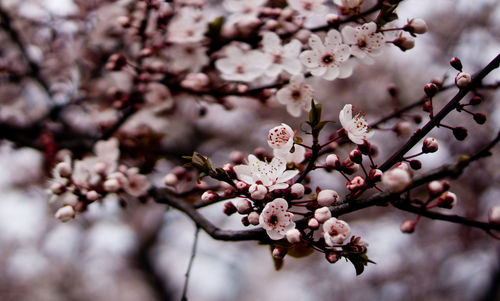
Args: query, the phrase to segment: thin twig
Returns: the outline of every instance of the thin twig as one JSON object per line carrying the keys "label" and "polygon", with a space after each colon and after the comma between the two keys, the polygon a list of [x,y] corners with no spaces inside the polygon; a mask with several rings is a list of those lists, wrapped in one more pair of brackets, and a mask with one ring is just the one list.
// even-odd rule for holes
{"label": "thin twig", "polygon": [[194,239],[192,247],[191,254],[188,265],[187,270],[185,274],[185,279],[181,301],[187,301],[187,292],[189,279],[192,266],[196,255],[197,247],[198,240],[200,227],[197,225],[195,230]]}

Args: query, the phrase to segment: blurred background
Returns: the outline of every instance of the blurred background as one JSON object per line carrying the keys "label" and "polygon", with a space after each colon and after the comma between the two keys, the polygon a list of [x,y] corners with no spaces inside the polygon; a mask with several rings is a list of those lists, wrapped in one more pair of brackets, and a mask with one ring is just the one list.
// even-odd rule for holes
{"label": "blurred background", "polygon": [[[112,196],[90,206],[88,212],[67,223],[57,221],[48,202],[47,181],[43,154],[35,149],[16,146],[4,139],[0,145],[0,300],[145,300],[180,300],[195,230],[194,223],[181,213],[157,204],[129,204],[124,210]],[[416,217],[389,207],[377,207],[342,216],[351,226],[353,234],[361,237],[369,243],[368,256],[377,264],[368,266],[363,274],[357,277],[351,264],[341,261],[331,265],[318,253],[299,259],[286,257],[284,268],[275,272],[269,248],[253,242],[217,242],[201,231],[188,292],[189,300],[217,301],[238,300],[500,300],[500,244],[482,231],[440,221],[422,219],[413,235],[400,233],[399,226],[403,220]],[[388,47],[374,65],[358,65],[351,78],[330,82],[308,79],[315,88],[317,100],[324,105],[325,119],[337,120],[340,109],[348,102],[367,113],[369,123],[390,113],[395,100],[401,106],[423,97],[423,86],[433,78],[454,78],[456,72],[447,63],[452,56],[460,57],[466,71],[474,74],[498,54],[500,47],[500,4],[494,0],[405,0],[398,10],[400,25],[410,18],[424,18],[430,32],[417,38],[415,48],[404,53],[395,47]],[[126,72],[103,75],[99,80],[87,81],[86,67],[96,63],[99,52],[120,47],[112,37],[120,30],[115,19],[124,13],[129,1],[31,0],[1,0],[2,7],[15,15],[14,24],[21,27],[31,55],[58,70],[59,84],[51,89],[62,103],[83,93],[77,87],[85,87],[86,98],[92,95],[128,81]],[[144,123],[166,135],[161,142],[163,152],[170,155],[157,162],[149,178],[161,186],[161,177],[181,162],[174,159],[196,150],[209,156],[218,166],[228,162],[231,151],[240,150],[247,153],[258,147],[266,147],[266,132],[283,121],[298,129],[302,119],[289,117],[284,107],[271,100],[264,106],[259,101],[239,98],[230,99],[230,111],[218,104],[203,104],[207,114],[199,118],[200,101],[184,95],[176,96],[175,113],[152,120],[142,116],[133,117],[125,127]],[[493,138],[500,128],[499,92],[481,91],[486,100],[475,110],[487,114],[488,120],[484,125],[475,124],[470,116],[454,112],[445,119],[445,124],[465,126],[470,134],[464,142],[458,143],[447,129],[440,128],[430,133],[440,141],[439,152],[422,157],[423,171],[456,161],[459,155],[472,153]],[[452,213],[486,221],[489,207],[500,204],[500,151],[497,146],[490,158],[473,163],[460,179],[451,181],[451,190],[460,198]],[[0,76],[0,120],[18,125],[28,125],[44,113],[48,97],[34,81],[9,82]],[[110,122],[116,119],[114,112],[96,109],[91,104],[84,108],[78,106],[64,113],[66,119],[81,132],[96,132],[98,122]],[[373,142],[381,150],[375,161],[380,163],[408,138],[390,130],[400,121],[392,121],[381,126],[387,130],[376,132]],[[244,229],[238,217],[223,215],[221,204],[200,210],[215,224],[225,229]],[[312,173],[312,180],[323,188],[336,189],[342,196],[346,194],[344,183],[337,174]],[[2,64],[16,59],[15,48],[4,31],[0,31]],[[434,104],[439,108],[455,94],[452,88],[435,99]],[[394,83],[399,91],[397,100],[390,99],[386,88]],[[497,69],[486,78],[485,83],[499,82],[500,73]],[[90,2],[97,7],[84,17],[79,15]],[[55,36],[54,49],[46,49],[46,39]],[[338,150],[344,157],[351,149],[346,148]],[[413,113],[425,116],[419,108]],[[335,131],[339,125],[333,125],[328,131]],[[414,129],[419,126],[409,119]]]}

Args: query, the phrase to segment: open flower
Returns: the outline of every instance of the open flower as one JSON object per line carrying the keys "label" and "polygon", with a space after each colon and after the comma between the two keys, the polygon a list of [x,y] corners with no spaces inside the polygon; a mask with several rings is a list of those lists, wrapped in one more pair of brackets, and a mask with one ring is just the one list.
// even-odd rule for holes
{"label": "open flower", "polygon": [[345,221],[338,220],[335,216],[326,221],[323,225],[324,236],[325,242],[328,246],[333,246],[337,244],[341,244],[349,237],[351,230],[349,226]]}
{"label": "open flower", "polygon": [[292,9],[297,11],[300,15],[305,16],[309,16],[315,13],[320,13],[324,12],[327,8],[324,4],[324,0],[288,0],[288,4]]}
{"label": "open flower", "polygon": [[293,153],[291,150],[275,149],[273,150],[273,154],[275,157],[279,157],[283,159],[288,163],[294,163],[298,164],[302,163],[305,158],[306,148],[300,145],[295,145],[293,148]]}
{"label": "open flower", "polygon": [[294,141],[294,132],[291,127],[283,123],[279,126],[277,126],[269,130],[268,139],[268,144],[271,148],[283,150],[287,151],[291,149],[293,145]]}
{"label": "open flower", "polygon": [[282,88],[276,93],[276,97],[278,101],[282,104],[286,105],[289,114],[295,117],[299,117],[303,111],[310,111],[311,101],[314,96],[314,92],[311,86],[304,83],[304,78],[303,74],[299,74],[291,77],[289,84]]}
{"label": "open flower", "polygon": [[205,19],[201,10],[190,7],[182,7],[178,12],[174,18],[170,22],[168,26],[168,40],[175,43],[192,43],[201,41],[204,37],[204,34],[207,29],[207,20]]}
{"label": "open flower", "polygon": [[258,158],[253,155],[248,155],[248,165],[238,165],[234,167],[238,179],[242,180],[248,184],[261,184],[267,187],[269,191],[276,189],[284,189],[289,186],[286,182],[293,178],[300,171],[296,170],[286,170],[286,163],[284,159],[278,157],[274,157],[271,162],[260,161]]}
{"label": "open flower", "polygon": [[314,34],[311,35],[308,42],[311,49],[301,53],[299,57],[301,61],[309,70],[313,76],[321,77],[327,80],[333,80],[338,77],[343,78],[350,76],[352,72],[352,64],[343,64],[350,57],[350,47],[342,43],[342,39],[340,34],[337,30],[333,30],[328,31],[324,45],[320,38],[320,37]]}
{"label": "open flower", "polygon": [[345,43],[351,45],[351,54],[356,57],[360,59],[369,59],[368,57],[376,56],[381,54],[384,44],[384,34],[376,32],[378,26],[373,22],[369,22],[357,27],[345,26],[342,30],[342,35],[344,39]]}
{"label": "open flower", "polygon": [[371,132],[367,122],[359,113],[353,118],[352,115],[352,105],[347,103],[341,111],[339,115],[339,119],[343,127],[346,131],[350,140],[357,144],[362,144],[364,139],[365,140],[373,136],[373,132]]}
{"label": "open flower", "polygon": [[287,211],[288,207],[288,204],[286,200],[282,198],[276,198],[265,206],[259,218],[260,226],[265,229],[269,237],[273,240],[278,240],[284,238],[287,232],[295,228],[295,224],[293,221],[293,214]]}
{"label": "open flower", "polygon": [[250,82],[256,79],[262,75],[272,63],[272,57],[269,55],[257,50],[252,50],[246,51],[235,45],[226,46],[225,52],[227,57],[217,60],[215,63],[216,68],[222,73],[221,77],[226,80],[233,81],[237,81]]}
{"label": "open flower", "polygon": [[300,73],[302,69],[302,65],[298,57],[300,53],[302,45],[298,40],[294,39],[284,46],[281,45],[281,40],[277,34],[273,32],[267,32],[263,34],[262,44],[262,48],[264,52],[272,56],[272,65],[266,70],[265,75],[274,78],[276,77],[284,70],[291,74],[295,75]]}

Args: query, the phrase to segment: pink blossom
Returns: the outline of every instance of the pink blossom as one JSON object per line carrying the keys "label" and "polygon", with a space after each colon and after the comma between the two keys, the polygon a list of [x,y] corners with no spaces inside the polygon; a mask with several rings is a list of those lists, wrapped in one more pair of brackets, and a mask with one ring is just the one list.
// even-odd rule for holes
{"label": "pink blossom", "polygon": [[260,220],[260,224],[266,231],[269,237],[273,240],[278,240],[284,238],[287,232],[288,231],[295,228],[295,224],[293,221],[293,214],[287,211],[288,207],[288,204],[285,199],[280,198],[276,198],[271,202],[266,205],[261,214],[259,220]]}

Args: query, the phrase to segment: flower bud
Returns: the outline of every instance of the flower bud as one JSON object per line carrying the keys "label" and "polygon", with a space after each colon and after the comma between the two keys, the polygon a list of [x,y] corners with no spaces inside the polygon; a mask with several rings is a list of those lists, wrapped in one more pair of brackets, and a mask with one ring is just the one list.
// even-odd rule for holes
{"label": "flower bud", "polygon": [[484,124],[486,121],[486,115],[481,113],[477,113],[473,115],[473,119],[477,122],[476,123],[480,124]]}
{"label": "flower bud", "polygon": [[232,151],[229,156],[231,161],[236,164],[241,164],[245,158],[244,154],[242,152],[238,151]]}
{"label": "flower bud", "polygon": [[215,202],[219,198],[218,194],[213,191],[209,190],[207,190],[202,194],[201,199],[204,203],[210,203]]}
{"label": "flower bud", "polygon": [[368,141],[364,140],[362,144],[358,144],[357,147],[357,148],[362,154],[367,155],[371,154],[372,150],[372,146],[371,145]]}
{"label": "flower bud", "polygon": [[105,190],[108,192],[116,192],[122,188],[117,178],[111,178],[107,180],[106,180],[103,185]]}
{"label": "flower bud", "polygon": [[291,186],[291,188],[290,186],[291,194],[293,197],[298,199],[303,197],[304,195],[305,189],[303,185],[299,183],[296,183]]}
{"label": "flower bud", "polygon": [[313,230],[315,230],[319,228],[320,224],[317,219],[313,218],[312,218],[308,220],[308,227]]}
{"label": "flower bud", "polygon": [[422,34],[426,32],[427,32],[427,27],[426,22],[422,19],[418,18],[414,18],[409,21],[407,25],[404,26],[404,30],[414,34]]}
{"label": "flower bud", "polygon": [[241,181],[237,181],[235,184],[236,188],[239,190],[244,190],[248,188],[250,186],[245,182]]}
{"label": "flower bud", "polygon": [[308,40],[311,34],[311,31],[306,29],[301,29],[295,34],[295,38],[302,42],[303,43],[307,43]]}
{"label": "flower bud", "polygon": [[450,61],[450,65],[458,71],[462,71],[463,67],[461,61],[457,57],[453,57]]}
{"label": "flower bud", "polygon": [[355,163],[360,164],[361,164],[362,160],[362,153],[358,149],[354,149],[356,150],[351,151],[349,155],[350,160]]}
{"label": "flower bud", "polygon": [[446,181],[432,181],[427,185],[427,189],[428,189],[430,195],[433,197],[440,195],[448,189],[449,189],[449,183]]}
{"label": "flower bud", "polygon": [[71,165],[67,162],[59,162],[55,167],[56,172],[62,177],[67,177],[71,176],[72,172],[72,170]]}
{"label": "flower bud", "polygon": [[490,207],[488,214],[488,220],[490,224],[499,225],[500,225],[500,206],[495,206],[491,208]]}
{"label": "flower bud", "polygon": [[427,97],[431,98],[435,96],[435,95],[439,90],[438,86],[436,84],[432,83],[429,83],[424,86],[424,92],[426,93]]}
{"label": "flower bud", "polygon": [[328,207],[323,207],[316,209],[314,213],[314,217],[319,223],[323,223],[329,219],[331,218],[331,213]]}
{"label": "flower bud", "polygon": [[326,157],[326,165],[329,167],[336,169],[340,167],[340,161],[338,156],[334,154],[331,154]]}
{"label": "flower bud", "polygon": [[412,37],[401,36],[399,37],[393,41],[393,44],[399,48],[400,48],[400,50],[404,52],[413,48],[414,48],[415,44],[415,39]]}
{"label": "flower bud", "polygon": [[293,244],[297,243],[301,241],[301,236],[302,236],[299,230],[297,229],[292,229],[286,232],[286,238],[288,241],[288,242]]}
{"label": "flower bud", "polygon": [[457,197],[454,193],[447,191],[443,193],[440,196],[437,201],[437,206],[442,208],[451,209],[453,208],[457,201]]}
{"label": "flower bud", "polygon": [[249,193],[250,193],[252,199],[256,200],[260,200],[264,199],[267,193],[268,192],[266,187],[262,185],[258,184],[252,184],[249,189]]}
{"label": "flower bud", "polygon": [[131,23],[130,18],[127,16],[119,16],[117,19],[118,22],[122,27],[126,28],[130,27]]}
{"label": "flower bud", "polygon": [[365,186],[365,181],[362,177],[358,176],[356,176],[350,181],[346,184],[347,189],[351,190],[352,191],[360,189]]}
{"label": "flower bud", "polygon": [[471,83],[472,79],[470,74],[463,72],[459,72],[455,79],[455,82],[458,87],[465,87],[469,85]]}
{"label": "flower bud", "polygon": [[466,138],[468,133],[466,128],[462,127],[457,127],[453,129],[453,134],[457,140],[462,141]]}
{"label": "flower bud", "polygon": [[369,173],[369,177],[370,181],[374,182],[378,182],[382,180],[383,172],[379,169],[371,169]]}
{"label": "flower bud", "polygon": [[403,121],[398,123],[397,124],[394,128],[395,133],[396,131],[397,136],[410,136],[413,132],[413,127],[411,123],[407,121]]}
{"label": "flower bud", "polygon": [[273,249],[272,254],[272,256],[276,259],[283,259],[287,253],[287,249],[283,247],[277,246]]}
{"label": "flower bud", "polygon": [[340,24],[341,18],[340,19],[339,15],[331,13],[326,15],[326,21],[329,25],[334,26],[338,26]]}
{"label": "flower bud", "polygon": [[422,164],[419,160],[414,159],[409,162],[410,167],[414,170],[417,170],[421,168]]}
{"label": "flower bud", "polygon": [[476,95],[474,96],[470,99],[469,104],[474,106],[478,105],[482,102],[482,98],[480,96]]}
{"label": "flower bud", "polygon": [[246,227],[250,225],[248,218],[248,216],[243,216],[241,219],[241,223],[244,224],[242,225]]}
{"label": "flower bud", "polygon": [[358,171],[359,167],[359,165],[351,161],[350,158],[347,158],[342,162],[341,167],[342,171],[349,175],[350,175]]}
{"label": "flower bud", "polygon": [[173,186],[177,185],[178,181],[178,177],[173,173],[168,173],[164,178],[164,184],[167,186]]}
{"label": "flower bud", "polygon": [[330,206],[338,202],[339,197],[338,193],[336,191],[332,190],[325,189],[325,190],[320,191],[317,197],[317,201],[319,206],[326,207]]}
{"label": "flower bud", "polygon": [[439,147],[439,145],[436,139],[431,137],[427,138],[426,138],[423,143],[422,150],[423,153],[432,153],[437,151]]}
{"label": "flower bud", "polygon": [[334,252],[327,252],[326,254],[325,252],[325,257],[329,263],[336,263],[341,257],[338,253]]}
{"label": "flower bud", "polygon": [[243,214],[249,214],[252,210],[252,208],[251,204],[248,200],[244,199],[239,199],[236,205],[236,206],[238,213]]}
{"label": "flower bud", "polygon": [[411,177],[409,171],[402,168],[394,168],[384,173],[382,179],[383,184],[393,193],[398,193],[403,191],[410,185],[411,181]]}
{"label": "flower bud", "polygon": [[254,211],[255,212],[251,212],[248,216],[248,220],[250,224],[255,225],[259,225],[260,221],[259,222],[260,215],[259,213]]}
{"label": "flower bud", "polygon": [[94,190],[92,190],[88,192],[87,191],[86,198],[89,202],[93,202],[99,199],[100,195]]}
{"label": "flower bud", "polygon": [[237,210],[233,203],[230,201],[229,201],[225,203],[224,204],[223,210],[224,214],[225,214],[229,216],[237,212]]}
{"label": "flower bud", "polygon": [[402,233],[413,233],[415,229],[416,224],[414,221],[410,220],[406,220],[402,222],[400,226],[400,229]]}
{"label": "flower bud", "polygon": [[73,207],[68,205],[67,205],[58,209],[56,213],[55,214],[55,218],[59,219],[62,222],[66,222],[74,218],[75,216],[75,211]]}
{"label": "flower bud", "polygon": [[65,190],[65,185],[62,185],[64,184],[57,182],[55,182],[50,185],[50,190],[53,194],[58,195],[62,194]]}

